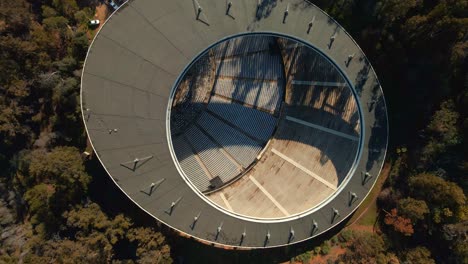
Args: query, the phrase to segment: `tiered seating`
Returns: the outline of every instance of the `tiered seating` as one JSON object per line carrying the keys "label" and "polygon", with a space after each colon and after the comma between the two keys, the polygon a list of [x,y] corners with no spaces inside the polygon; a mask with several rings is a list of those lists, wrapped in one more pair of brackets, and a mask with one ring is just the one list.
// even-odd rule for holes
{"label": "tiered seating", "polygon": [[183,132],[184,128],[190,125],[193,119],[197,117],[204,108],[204,102],[211,90],[211,85],[203,85],[210,76],[209,74],[212,70],[212,65],[208,56],[204,56],[197,62],[196,67],[191,68],[189,71],[190,74],[186,75],[182,81],[178,90],[175,96],[176,100],[176,104],[171,111],[171,133],[174,135]]}
{"label": "tiered seating", "polygon": [[215,139],[218,144],[222,145],[225,150],[238,162],[245,168],[255,161],[256,157],[261,150],[261,146],[256,142],[232,127],[206,112],[204,112],[198,121],[198,125],[204,130],[213,138]]}
{"label": "tiered seating", "polygon": [[218,149],[218,146],[212,141],[201,131],[196,126],[192,126],[187,130],[185,134],[188,139],[190,143],[195,149],[197,153],[201,160],[213,177],[219,176],[223,181],[223,182],[227,182],[240,173],[236,165]]}
{"label": "tiered seating", "polygon": [[217,79],[214,88],[214,93],[229,98],[273,112],[278,108],[280,104],[283,87],[279,87],[283,82],[266,82],[243,79]]}
{"label": "tiered seating", "polygon": [[307,81],[336,82],[344,82],[344,78],[342,76],[330,62],[322,55],[312,50],[308,47],[304,46],[299,46],[298,48],[299,50],[297,56],[298,60],[295,64],[296,70],[301,72],[300,80]]}
{"label": "tiered seating", "polygon": [[[278,113],[284,92],[284,74],[282,58],[278,52],[275,37],[261,37],[246,36],[230,40],[217,46],[211,54],[215,54],[202,67],[216,67],[213,90],[200,88],[199,78],[192,79],[182,87],[186,88],[190,87],[186,94],[178,94],[184,98],[180,100],[179,112],[172,110],[171,128],[174,134],[180,135],[183,140],[177,140],[173,142],[177,157],[183,169],[194,185],[201,191],[206,191],[218,187],[239,175],[256,160],[263,147],[272,135],[277,121],[275,117]],[[209,181],[218,176],[222,180],[221,184]],[[199,68],[200,72],[208,73],[211,68]],[[208,105],[205,105],[208,93],[210,96]],[[191,77],[204,75],[192,74]]]}
{"label": "tiered seating", "polygon": [[257,36],[245,36],[243,37],[235,38],[220,44],[213,49],[214,54],[216,59],[220,59],[224,57],[227,57],[243,55],[250,53],[262,51],[268,51],[270,48],[270,46],[275,44],[275,39],[272,37],[264,37],[260,38]]}
{"label": "tiered seating", "polygon": [[251,78],[261,80],[275,80],[283,78],[283,70],[280,55],[272,55],[266,51],[262,53],[257,53],[246,56],[229,58],[221,61],[217,64],[216,74],[219,76],[223,76],[239,78]]}
{"label": "tiered seating", "polygon": [[196,159],[189,145],[185,140],[183,136],[173,139],[173,146],[178,160],[183,170],[190,180],[198,189],[203,191],[208,189],[210,184],[209,180],[209,176],[205,174],[205,173]]}
{"label": "tiered seating", "polygon": [[171,133],[174,134],[179,133],[185,126],[189,125],[194,116],[195,116],[203,110],[203,105],[201,104],[185,103],[178,106],[177,110],[173,110],[171,113]]}
{"label": "tiered seating", "polygon": [[196,117],[199,113],[203,111],[204,107],[203,103],[205,99],[206,95],[206,91],[199,89],[195,91],[192,88],[184,97],[177,106],[177,107],[172,110],[171,115],[171,133],[175,134],[180,132],[185,127],[190,124],[194,117]]}
{"label": "tiered seating", "polygon": [[270,114],[254,109],[230,102],[229,101],[218,96],[214,95],[211,98],[207,108],[214,113],[237,127],[254,138],[260,139],[264,141],[268,141],[274,130],[276,122],[276,118]]}

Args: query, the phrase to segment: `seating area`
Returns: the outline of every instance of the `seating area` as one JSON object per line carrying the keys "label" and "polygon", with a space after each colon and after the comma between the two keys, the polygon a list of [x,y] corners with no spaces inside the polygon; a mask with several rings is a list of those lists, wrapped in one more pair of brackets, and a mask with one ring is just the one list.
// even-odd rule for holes
{"label": "seating area", "polygon": [[338,72],[333,64],[321,54],[313,50],[308,47],[293,41],[285,39],[281,39],[280,46],[284,47],[287,51],[285,58],[285,69],[289,76],[287,77],[293,80],[311,80],[325,82],[344,82],[342,75]]}
{"label": "seating area", "polygon": [[181,167],[184,172],[190,172],[190,181],[195,185],[197,189],[201,190],[205,190],[209,189],[210,181],[209,183],[210,178],[204,171],[200,164],[197,160],[190,146],[187,142],[184,136],[180,136],[173,139],[173,145],[177,158],[178,156],[179,163]]}
{"label": "seating area", "polygon": [[280,88],[278,82],[274,82],[258,81],[246,79],[226,79],[218,78],[214,86],[213,92],[218,95],[235,100],[239,102],[244,103],[256,108],[273,113],[278,110],[281,103],[281,94],[277,92]]}
{"label": "seating area", "polygon": [[171,129],[173,134],[177,134],[190,124],[191,120],[190,118],[187,118],[187,114],[185,114],[185,112],[194,113],[194,115],[199,112],[203,111],[203,106],[200,104],[186,103],[184,104],[179,106],[178,111],[170,114],[172,114],[172,119],[174,120],[171,125]]}
{"label": "seating area", "polygon": [[[280,118],[275,120],[277,124],[275,133],[260,159],[253,168],[235,183],[208,195],[211,201],[236,213],[263,218],[272,218],[289,216],[317,206],[335,192],[346,178],[355,160],[358,149],[360,129],[358,107],[355,99],[346,81],[332,63],[315,51],[296,43],[284,39],[278,43],[280,48],[289,52],[283,52],[284,70],[286,74],[286,85],[284,97],[279,99],[284,101]],[[268,109],[267,104],[257,98],[266,96],[268,89],[263,93],[251,88],[247,90],[251,93],[244,92],[243,88],[248,86],[243,79],[231,80],[227,78],[215,85],[212,92],[220,96],[212,96],[207,109],[232,120],[237,120],[230,115],[238,114],[240,120],[250,120],[254,118],[236,108],[240,104],[227,104],[231,99]],[[263,129],[252,126],[253,130],[247,132],[261,136]],[[241,87],[233,91],[228,89],[233,87],[232,83]],[[235,124],[247,131],[242,123]],[[258,124],[266,121],[258,117]],[[263,82],[263,85],[274,85],[274,83]]]}
{"label": "seating area", "polygon": [[233,103],[226,99],[216,96],[212,96],[207,108],[211,112],[232,124],[249,135],[250,137],[258,139],[265,142],[270,138],[274,130],[277,119],[270,114],[254,109],[243,106],[239,104]]}
{"label": "seating area", "polygon": [[[205,59],[195,64],[195,68],[202,69],[205,73],[209,67],[215,69],[211,84],[201,82],[197,79],[187,78],[178,89],[186,89],[175,94],[185,97],[179,99],[183,111],[193,111],[191,119],[177,120],[177,115],[172,114],[171,126],[173,132],[172,124],[182,132],[172,135],[175,137],[173,146],[182,169],[193,184],[202,192],[211,191],[220,185],[220,181],[216,179],[217,185],[213,186],[214,178],[219,177],[221,181],[221,186],[241,175],[256,161],[263,148],[270,139],[277,125],[277,118],[284,95],[284,77],[282,59],[276,44],[276,39],[272,37],[265,37],[261,38],[246,36],[227,41],[214,48],[209,54],[215,60]],[[211,91],[206,100],[205,91]],[[212,87],[198,87],[208,85]],[[211,63],[210,67],[205,64]]]}
{"label": "seating area", "polygon": [[207,112],[204,112],[197,123],[205,132],[226,150],[243,168],[247,168],[255,159],[261,150],[261,147],[259,143],[248,137],[233,127],[228,125],[224,122],[211,115]]}
{"label": "seating area", "polygon": [[186,131],[185,135],[189,143],[193,148],[194,150],[208,170],[213,178],[218,176],[225,182],[231,179],[238,174],[239,174],[240,170],[234,162],[228,158],[225,154],[221,152],[217,144],[214,142],[196,126],[192,126]]}
{"label": "seating area", "polygon": [[235,38],[220,44],[214,48],[215,64],[215,79],[212,91],[212,95],[217,95],[233,102],[277,116],[284,96],[284,71],[282,58],[276,38],[267,36],[262,37],[254,36],[242,36],[244,37]]}
{"label": "seating area", "polygon": [[206,55],[200,58],[195,67],[192,67],[184,77],[179,85],[179,87],[174,97],[173,106],[171,113],[171,133],[174,135],[182,133],[205,108],[205,103],[212,89],[212,85],[206,85],[212,83],[214,76],[212,69],[212,65],[213,59]]}
{"label": "seating area", "polygon": [[[294,117],[305,121],[310,122],[352,135],[353,134],[358,134],[360,129],[359,119],[358,106],[348,87],[333,87],[313,86],[291,85],[292,95],[287,99],[289,107],[286,110],[287,114]],[[305,108],[309,108],[307,112],[300,110]]]}
{"label": "seating area", "polygon": [[238,78],[246,78],[258,80],[277,80],[283,78],[283,70],[281,58],[280,54],[272,54],[268,52],[263,52],[259,53],[255,53],[240,57],[234,57],[223,59],[217,63],[216,74],[218,76]]}
{"label": "seating area", "polygon": [[244,172],[251,164],[255,162],[262,149],[271,136],[276,124],[276,118],[264,112],[225,101],[213,95],[215,99],[209,103],[207,109],[184,133],[173,138],[173,144],[177,158],[183,170],[192,183],[202,192],[211,191],[210,180],[218,176],[224,184],[229,182]]}
{"label": "seating area", "polygon": [[275,128],[277,119],[271,114],[231,102],[224,98],[213,95],[205,110],[198,118],[184,133],[173,138],[173,144],[176,155],[182,168],[193,184],[202,192],[213,190],[209,180],[219,176],[223,183],[229,182],[248,168],[251,164],[255,162],[263,147],[271,136]]}

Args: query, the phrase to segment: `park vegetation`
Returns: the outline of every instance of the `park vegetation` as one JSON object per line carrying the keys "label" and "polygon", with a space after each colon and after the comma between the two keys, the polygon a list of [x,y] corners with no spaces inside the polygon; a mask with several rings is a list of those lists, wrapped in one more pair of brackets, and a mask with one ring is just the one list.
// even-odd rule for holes
{"label": "park vegetation", "polygon": [[[80,115],[79,96],[80,75],[88,46],[96,31],[88,26],[99,0],[1,0],[0,8],[0,263],[136,263],[171,262],[170,249],[164,236],[155,228],[135,224],[128,215],[109,213],[91,198],[90,188],[96,175],[91,175],[83,152],[88,145]],[[317,0],[313,2],[339,21],[357,41],[372,63],[379,76],[386,98],[389,113],[390,135],[388,162],[393,166],[378,200],[380,233],[346,230],[315,249],[311,249],[292,260],[307,261],[314,255],[327,255],[337,244],[347,250],[333,261],[341,263],[468,263],[468,209],[466,196],[468,184],[468,59],[468,0]]]}
{"label": "park vegetation", "polygon": [[81,119],[79,100],[80,78],[84,59],[95,29],[88,27],[88,21],[93,18],[97,1],[53,0],[30,1],[22,0],[1,0],[0,5],[0,218],[0,263],[155,263],[171,263],[170,250],[163,235],[153,228],[135,224],[127,215],[106,213],[89,195],[89,187],[92,181],[83,152],[86,148],[86,137]]}

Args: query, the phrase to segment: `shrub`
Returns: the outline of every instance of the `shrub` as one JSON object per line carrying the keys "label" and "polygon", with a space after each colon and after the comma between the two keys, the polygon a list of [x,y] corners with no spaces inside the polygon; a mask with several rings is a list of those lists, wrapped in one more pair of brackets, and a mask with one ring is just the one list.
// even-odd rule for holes
{"label": "shrub", "polygon": [[312,256],[311,251],[307,251],[295,257],[294,260],[295,262],[299,262],[306,263],[310,261],[311,257]]}
{"label": "shrub", "polygon": [[341,232],[340,232],[339,236],[339,240],[342,242],[346,242],[350,241],[353,237],[353,233],[352,230],[346,229]]}
{"label": "shrub", "polygon": [[321,247],[318,246],[314,248],[314,253],[316,254],[320,254],[321,250]]}
{"label": "shrub", "polygon": [[321,254],[324,255],[328,255],[331,249],[330,245],[328,244],[330,243],[326,243],[322,246],[321,250]]}
{"label": "shrub", "polygon": [[333,238],[332,236],[331,243],[333,245],[337,245],[339,243],[339,239],[338,236],[334,236]]}

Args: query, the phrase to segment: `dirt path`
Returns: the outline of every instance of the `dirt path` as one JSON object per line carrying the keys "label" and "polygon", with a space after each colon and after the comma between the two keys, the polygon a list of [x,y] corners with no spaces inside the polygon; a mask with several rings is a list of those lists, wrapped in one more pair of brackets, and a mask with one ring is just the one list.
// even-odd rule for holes
{"label": "dirt path", "polygon": [[106,20],[111,13],[109,9],[106,4],[100,4],[100,5],[96,7],[95,19],[99,19],[100,20],[100,24],[99,27],[103,26],[102,25]]}
{"label": "dirt path", "polygon": [[387,163],[385,163],[378,180],[372,191],[371,196],[366,199],[372,199],[372,201],[368,203],[364,210],[360,213],[356,219],[346,226],[350,227],[354,225],[366,214],[370,207],[371,207],[375,204],[383,186],[390,173],[391,169],[391,165],[388,161]]}

